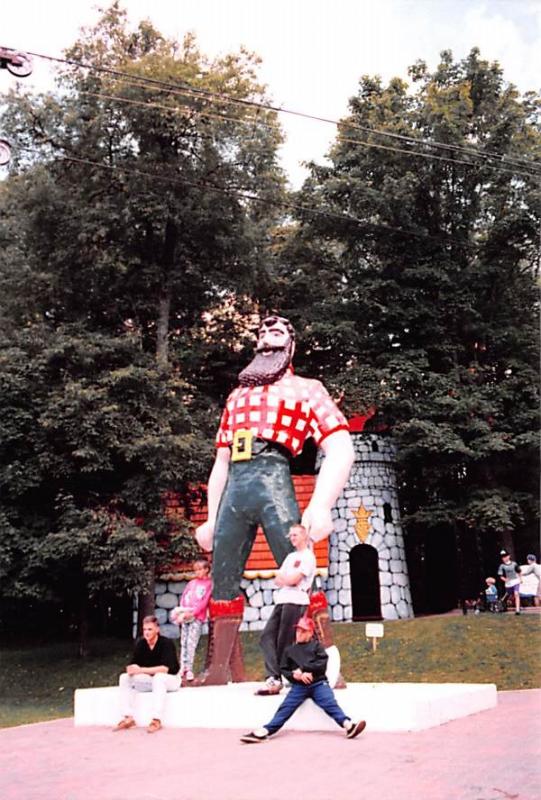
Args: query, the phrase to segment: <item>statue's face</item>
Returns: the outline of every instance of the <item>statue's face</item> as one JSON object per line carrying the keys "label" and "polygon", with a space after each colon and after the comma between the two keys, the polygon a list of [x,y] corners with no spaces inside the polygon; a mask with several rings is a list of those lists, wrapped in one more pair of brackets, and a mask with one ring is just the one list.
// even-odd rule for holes
{"label": "statue's face", "polygon": [[256,349],[258,353],[269,353],[277,349],[283,349],[289,343],[291,336],[285,323],[278,319],[275,319],[267,325],[264,321],[260,329]]}
{"label": "statue's face", "polygon": [[294,349],[294,331],[288,320],[277,316],[271,316],[263,320],[260,326],[255,356],[252,361],[239,375],[239,383],[244,386],[259,386],[274,383],[284,375],[292,360]]}

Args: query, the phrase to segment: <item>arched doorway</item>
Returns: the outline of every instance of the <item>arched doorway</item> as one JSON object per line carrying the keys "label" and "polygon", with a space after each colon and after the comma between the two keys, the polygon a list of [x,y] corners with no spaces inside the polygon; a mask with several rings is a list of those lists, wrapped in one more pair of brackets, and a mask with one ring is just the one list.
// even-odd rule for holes
{"label": "arched doorway", "polygon": [[352,608],[352,617],[354,621],[382,619],[381,610],[378,554],[376,549],[370,545],[360,544],[352,548],[349,554],[351,588]]}

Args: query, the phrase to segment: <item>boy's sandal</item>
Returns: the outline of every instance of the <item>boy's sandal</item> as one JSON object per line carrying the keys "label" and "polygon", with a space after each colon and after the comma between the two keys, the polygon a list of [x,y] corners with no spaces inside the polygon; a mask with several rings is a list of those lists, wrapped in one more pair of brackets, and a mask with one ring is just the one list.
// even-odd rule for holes
{"label": "boy's sandal", "polygon": [[135,726],[136,724],[135,720],[131,717],[125,717],[112,729],[114,733],[115,732],[123,730],[127,730]]}
{"label": "boy's sandal", "polygon": [[158,719],[152,719],[148,727],[147,728],[147,733],[151,734],[156,732],[160,730],[162,727],[161,721]]}

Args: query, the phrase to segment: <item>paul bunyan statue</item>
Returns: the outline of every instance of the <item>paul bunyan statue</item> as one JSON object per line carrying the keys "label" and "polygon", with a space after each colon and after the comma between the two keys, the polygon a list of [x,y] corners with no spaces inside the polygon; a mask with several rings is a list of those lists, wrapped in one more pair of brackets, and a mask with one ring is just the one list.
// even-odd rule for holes
{"label": "paul bunyan statue", "polygon": [[[195,681],[200,685],[226,684],[230,675],[234,681],[243,679],[243,668],[238,629],[243,616],[244,601],[240,593],[240,582],[259,524],[262,528],[278,566],[293,549],[287,536],[291,526],[301,521],[313,542],[328,537],[333,528],[331,511],[348,478],[354,458],[354,452],[346,420],[320,381],[296,376],[292,368],[296,335],[289,321],[281,316],[269,316],[261,322],[254,360],[239,374],[239,386],[228,396],[216,439],[216,457],[208,482],[208,519],[196,531],[197,541],[204,550],[212,552],[213,595],[210,605],[211,632],[205,672]],[[301,452],[305,441],[310,436],[325,454],[312,497],[301,518],[290,473],[290,460]],[[325,647],[332,643],[324,593],[316,593],[310,605],[319,636]]]}

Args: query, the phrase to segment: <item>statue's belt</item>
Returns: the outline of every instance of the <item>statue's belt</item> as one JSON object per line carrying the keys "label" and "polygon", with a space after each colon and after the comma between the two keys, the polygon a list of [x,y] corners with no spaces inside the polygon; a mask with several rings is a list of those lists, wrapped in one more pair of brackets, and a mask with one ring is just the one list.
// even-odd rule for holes
{"label": "statue's belt", "polygon": [[289,449],[285,446],[276,442],[255,437],[251,430],[243,429],[239,429],[234,432],[231,446],[231,461],[234,462],[251,460],[262,453],[269,451],[275,451],[291,460],[292,454]]}

